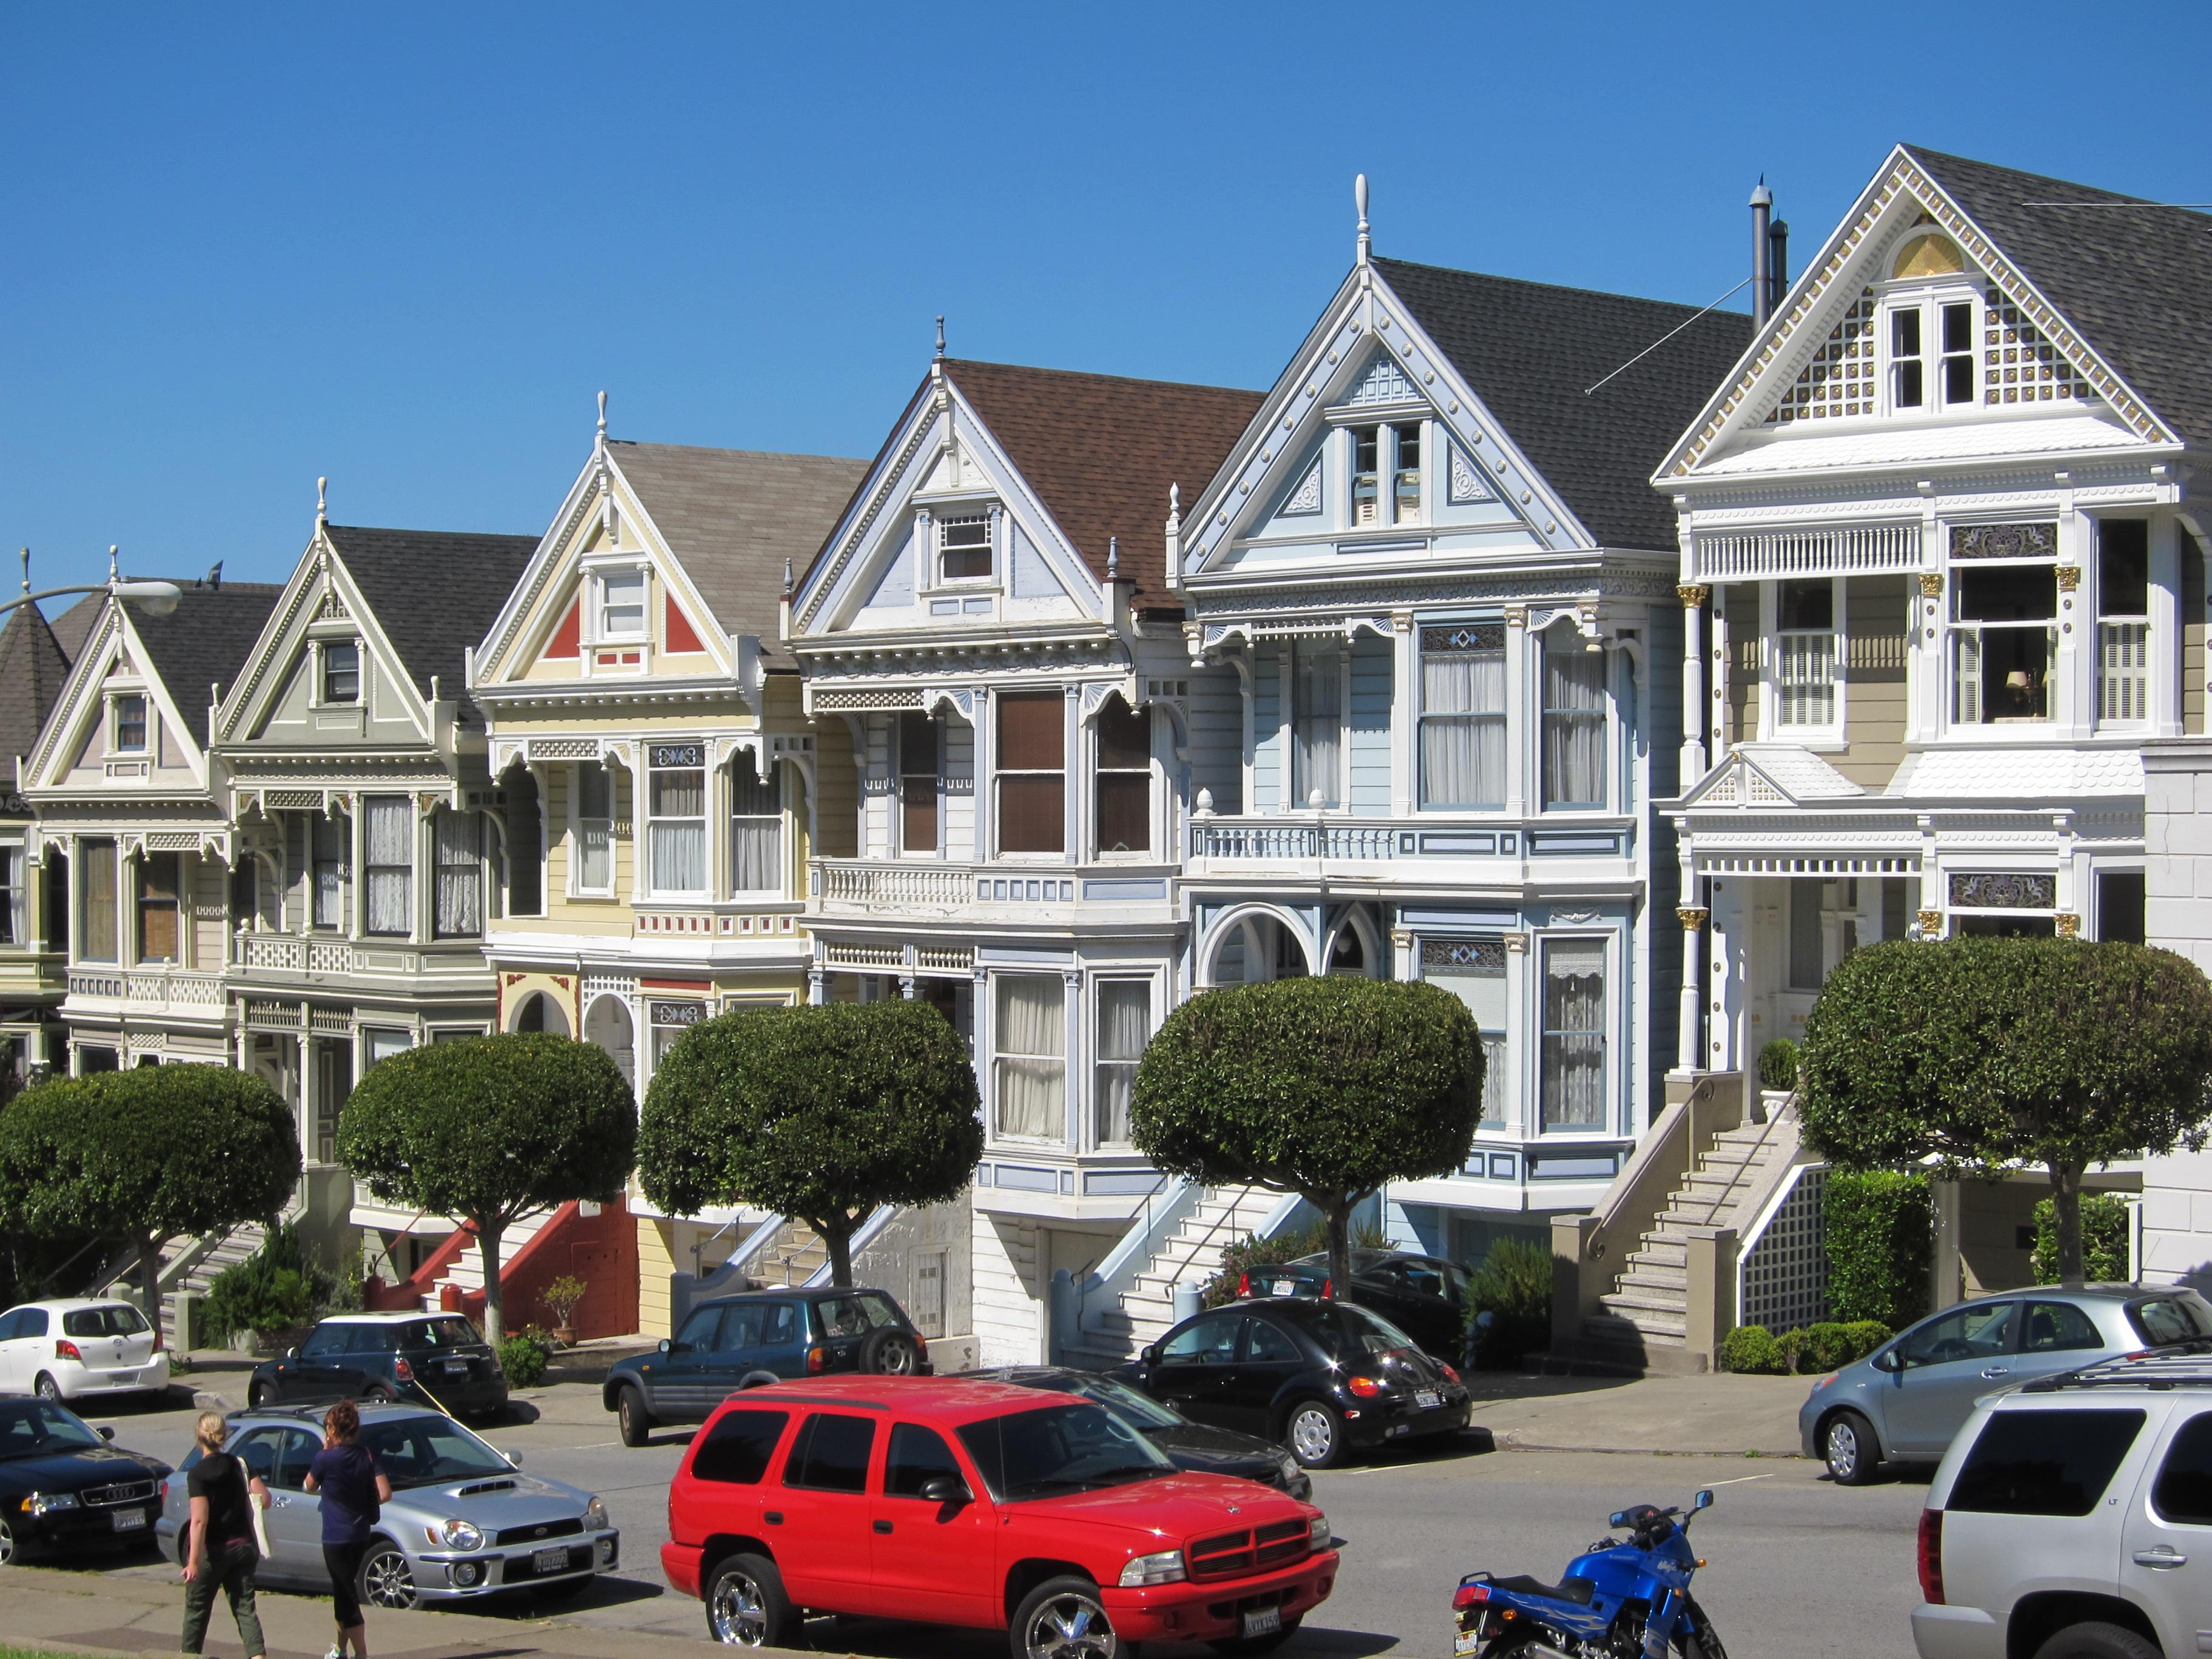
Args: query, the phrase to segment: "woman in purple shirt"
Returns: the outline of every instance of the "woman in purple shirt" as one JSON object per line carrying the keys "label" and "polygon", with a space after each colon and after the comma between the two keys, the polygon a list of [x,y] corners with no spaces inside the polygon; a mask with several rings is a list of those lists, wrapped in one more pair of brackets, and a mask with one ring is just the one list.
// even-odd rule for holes
{"label": "woman in purple shirt", "polygon": [[372,1539],[381,1502],[391,1500],[392,1487],[372,1451],[359,1443],[360,1416],[352,1401],[341,1400],[325,1414],[325,1447],[315,1455],[302,1486],[320,1498],[324,1557],[332,1585],[338,1635],[325,1659],[344,1659],[349,1644],[358,1659],[368,1659],[364,1620],[356,1589],[361,1565]]}

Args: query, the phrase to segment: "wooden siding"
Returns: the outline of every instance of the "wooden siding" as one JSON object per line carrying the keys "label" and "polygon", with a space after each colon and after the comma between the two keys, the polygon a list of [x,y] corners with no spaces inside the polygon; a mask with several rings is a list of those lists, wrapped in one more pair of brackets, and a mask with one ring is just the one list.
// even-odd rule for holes
{"label": "wooden siding", "polygon": [[1261,646],[1254,652],[1252,780],[1254,796],[1246,811],[1267,813],[1279,809],[1283,757],[1280,666],[1277,646]]}
{"label": "wooden siding", "polygon": [[859,784],[849,725],[842,714],[824,714],[816,724],[816,852],[825,858],[858,856]]}
{"label": "wooden siding", "polygon": [[1906,680],[1910,613],[1907,576],[1887,575],[1850,579],[1846,585],[1845,611],[1845,750],[1830,759],[1840,774],[1864,787],[1878,790],[1887,783],[1902,761],[1908,714]]}
{"label": "wooden siding", "polygon": [[1759,589],[1756,583],[1739,583],[1723,591],[1728,630],[1727,742],[1732,744],[1756,740],[1759,717],[1760,635]]}
{"label": "wooden siding", "polygon": [[2181,678],[2183,729],[2191,735],[2204,733],[2207,697],[2206,557],[2204,544],[2185,528],[2180,531],[2182,650]]}
{"label": "wooden siding", "polygon": [[1362,633],[1352,644],[1350,665],[1350,728],[1347,734],[1349,807],[1357,814],[1387,816],[1391,809],[1391,715],[1394,647],[1391,641]]}

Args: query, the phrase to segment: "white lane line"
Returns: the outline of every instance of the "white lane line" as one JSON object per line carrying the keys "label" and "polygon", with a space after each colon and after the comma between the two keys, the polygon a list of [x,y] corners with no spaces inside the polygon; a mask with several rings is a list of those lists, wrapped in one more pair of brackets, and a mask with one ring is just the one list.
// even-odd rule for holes
{"label": "white lane line", "polygon": [[1703,1483],[1708,1486],[1717,1486],[1776,1478],[1776,1473],[1771,1472],[1748,1476],[1732,1478],[1729,1480]]}

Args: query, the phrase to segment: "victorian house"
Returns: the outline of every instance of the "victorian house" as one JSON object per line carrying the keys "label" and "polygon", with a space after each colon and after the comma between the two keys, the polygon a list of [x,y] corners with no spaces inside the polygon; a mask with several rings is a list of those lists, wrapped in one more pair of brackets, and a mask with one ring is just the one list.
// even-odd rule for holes
{"label": "victorian house", "polygon": [[[842,824],[854,792],[849,760],[825,763],[803,714],[797,664],[778,640],[780,608],[790,570],[811,557],[867,469],[860,460],[630,442],[606,437],[603,414],[599,439],[558,513],[471,655],[467,685],[488,720],[490,781],[507,805],[509,902],[488,921],[483,950],[497,979],[498,1028],[577,1035],[608,1049],[643,1100],[659,1057],[690,1027],[727,1008],[803,999],[811,963],[802,882],[819,817]],[[665,1328],[671,1272],[711,1268],[763,1218],[723,1211],[693,1218],[661,1216],[632,1194],[643,1329]],[[527,800],[535,821],[524,831],[517,804]]]}

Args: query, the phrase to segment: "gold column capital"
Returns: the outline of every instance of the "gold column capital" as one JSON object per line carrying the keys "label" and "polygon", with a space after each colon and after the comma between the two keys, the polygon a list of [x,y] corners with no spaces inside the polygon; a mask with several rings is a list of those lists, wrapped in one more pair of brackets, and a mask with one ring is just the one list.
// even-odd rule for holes
{"label": "gold column capital", "polygon": [[1701,931],[1709,921],[1710,912],[1708,907],[1684,906],[1677,908],[1678,920],[1686,931],[1694,933]]}
{"label": "gold column capital", "polygon": [[1683,584],[1677,586],[1678,597],[1685,608],[1696,608],[1703,605],[1711,598],[1711,587],[1708,584]]}
{"label": "gold column capital", "polygon": [[1918,928],[1924,938],[1937,938],[1941,936],[1943,924],[1942,914],[1939,909],[1920,909],[1917,915]]}
{"label": "gold column capital", "polygon": [[2078,914],[2061,913],[2055,917],[2056,934],[2062,938],[2077,938],[2081,933],[2081,918]]}

